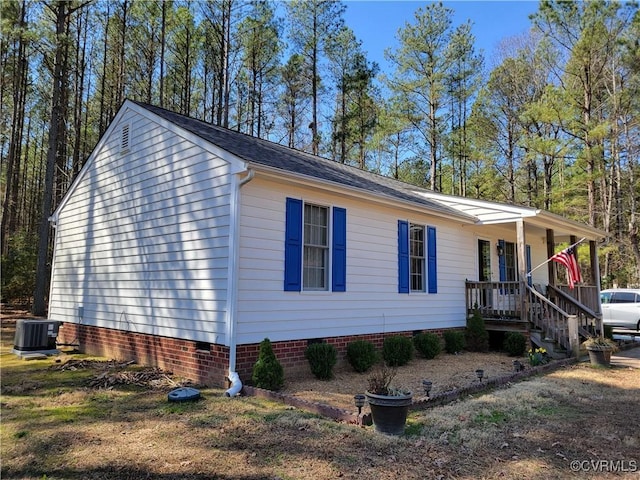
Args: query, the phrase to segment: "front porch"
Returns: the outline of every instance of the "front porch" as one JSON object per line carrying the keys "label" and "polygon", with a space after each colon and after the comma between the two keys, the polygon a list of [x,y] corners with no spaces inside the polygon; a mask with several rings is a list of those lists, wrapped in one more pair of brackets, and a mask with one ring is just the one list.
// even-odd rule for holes
{"label": "front porch", "polygon": [[602,323],[599,298],[599,287],[590,285],[577,285],[572,289],[565,285],[554,286],[550,284],[545,286],[538,284],[531,286],[523,282],[466,281],[466,303],[467,315],[471,316],[477,308],[484,320],[487,330],[493,331],[516,332],[526,334],[536,343],[551,343],[558,346],[569,356],[578,354],[580,343],[588,336],[602,333]]}

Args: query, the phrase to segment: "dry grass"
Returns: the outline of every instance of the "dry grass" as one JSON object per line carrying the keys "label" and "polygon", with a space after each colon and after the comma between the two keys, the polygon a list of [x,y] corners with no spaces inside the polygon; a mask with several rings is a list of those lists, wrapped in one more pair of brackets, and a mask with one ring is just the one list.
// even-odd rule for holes
{"label": "dry grass", "polygon": [[[440,407],[411,413],[406,435],[398,438],[376,434],[372,427],[362,428],[333,422],[289,407],[250,397],[227,399],[219,389],[202,389],[203,400],[193,403],[167,403],[166,390],[119,384],[105,390],[87,386],[99,371],[93,368],[73,370],[52,369],[54,359],[23,361],[8,352],[13,338],[5,330],[2,345],[2,420],[1,433],[2,479],[245,479],[408,479],[455,479],[638,478],[637,473],[571,472],[571,460],[618,461],[618,467],[630,468],[632,460],[640,463],[640,422],[637,412],[640,387],[640,371],[627,368],[594,369],[582,364]],[[457,372],[461,383],[470,381],[479,358],[474,358],[470,372],[467,364]],[[471,354],[445,359],[460,367]],[[503,357],[497,364],[510,369],[510,359]],[[316,394],[315,387],[301,381],[297,384]],[[335,381],[348,384],[346,370]],[[427,373],[432,378],[443,370],[435,369]],[[352,397],[352,390],[337,394]],[[287,388],[295,388],[291,378]]]}

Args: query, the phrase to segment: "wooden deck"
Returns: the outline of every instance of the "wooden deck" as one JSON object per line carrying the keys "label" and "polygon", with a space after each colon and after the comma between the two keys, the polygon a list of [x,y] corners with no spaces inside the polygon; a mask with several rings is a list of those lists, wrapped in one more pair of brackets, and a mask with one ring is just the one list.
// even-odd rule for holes
{"label": "wooden deck", "polygon": [[572,290],[562,287],[536,285],[532,288],[523,282],[478,282],[466,281],[466,300],[467,312],[470,317],[477,309],[484,319],[487,330],[498,331],[528,333],[533,329],[541,331],[545,338],[553,339],[561,348],[571,351],[575,349],[581,338],[602,331],[602,324],[597,287],[591,286],[580,286]]}

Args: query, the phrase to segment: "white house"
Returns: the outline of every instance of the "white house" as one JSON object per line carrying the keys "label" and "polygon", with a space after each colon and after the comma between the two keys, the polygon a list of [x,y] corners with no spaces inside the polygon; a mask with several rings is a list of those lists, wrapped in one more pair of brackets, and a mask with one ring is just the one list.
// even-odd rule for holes
{"label": "white house", "polygon": [[[51,219],[56,231],[48,317],[62,322],[60,342],[78,344],[83,351],[156,365],[205,384],[221,384],[232,372],[249,381],[259,342],[268,336],[286,371],[306,365],[303,352],[309,341],[331,341],[343,356],[348,342],[360,337],[380,345],[385,335],[463,328],[470,308],[478,306],[491,318],[529,322],[532,303],[541,302],[527,285],[527,272],[553,255],[555,244],[584,236],[591,244],[591,303],[568,301],[598,318],[597,279],[596,242],[604,233],[540,210],[439,194],[138,102],[125,101]],[[555,287],[552,267],[533,270],[529,284]]]}

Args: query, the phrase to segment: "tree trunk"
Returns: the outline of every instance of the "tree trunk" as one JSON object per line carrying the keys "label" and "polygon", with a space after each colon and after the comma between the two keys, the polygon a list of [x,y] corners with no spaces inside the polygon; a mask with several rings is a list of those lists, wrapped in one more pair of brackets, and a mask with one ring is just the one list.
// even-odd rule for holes
{"label": "tree trunk", "polygon": [[63,102],[67,95],[64,90],[67,86],[65,78],[68,72],[66,55],[68,51],[66,45],[67,28],[71,4],[71,0],[60,0],[52,7],[56,20],[56,45],[53,81],[52,104],[46,165],[44,192],[39,227],[39,231],[35,287],[32,311],[34,315],[41,316],[45,315],[48,278],[49,236],[50,230],[49,219],[53,202],[55,169],[65,138],[65,129],[64,114],[66,110]]}
{"label": "tree trunk", "polygon": [[26,45],[23,33],[26,31],[26,3],[24,0],[21,7],[20,26],[20,34],[17,43],[18,56],[14,60],[15,67],[14,72],[13,107],[11,131],[11,138],[7,158],[5,195],[3,201],[2,221],[0,227],[0,243],[3,255],[8,252],[7,239],[8,235],[16,230],[17,220],[17,210],[20,178],[26,95],[28,68],[26,56]]}
{"label": "tree trunk", "polygon": [[312,121],[311,125],[312,137],[312,152],[314,155],[318,155],[319,148],[318,127],[318,71],[317,24],[316,17],[314,17],[314,31],[313,35],[314,41],[314,45],[312,48],[312,66],[311,64],[312,72],[311,71],[312,79]]}
{"label": "tree trunk", "polygon": [[164,85],[165,81],[164,74],[165,54],[166,44],[166,8],[167,2],[161,0],[162,8],[162,14],[161,37],[160,64],[159,94],[159,103],[160,107],[164,107]]}

